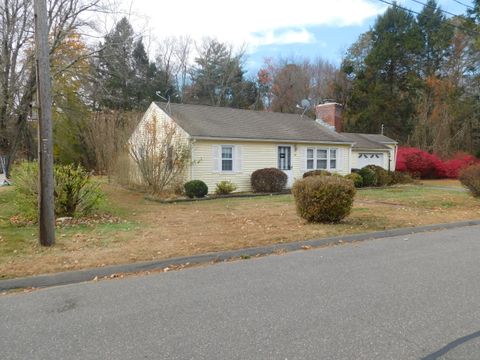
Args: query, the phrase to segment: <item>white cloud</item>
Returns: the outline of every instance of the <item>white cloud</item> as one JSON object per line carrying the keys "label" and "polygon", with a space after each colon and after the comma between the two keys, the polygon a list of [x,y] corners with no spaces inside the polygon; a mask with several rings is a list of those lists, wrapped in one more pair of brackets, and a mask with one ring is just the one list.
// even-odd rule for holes
{"label": "white cloud", "polygon": [[134,0],[130,2],[123,0],[128,7],[136,13],[147,16],[154,36],[159,39],[168,36],[189,35],[196,39],[200,39],[204,37],[212,37],[238,45],[246,44],[250,47],[278,44],[310,43],[315,41],[315,36],[306,28],[324,25],[341,27],[345,26],[362,24],[365,20],[382,12],[383,8],[380,3],[367,0],[299,0],[293,1],[257,0],[230,1],[208,0],[190,0],[170,1]]}
{"label": "white cloud", "polygon": [[272,30],[251,35],[251,39],[248,44],[251,46],[274,45],[295,44],[301,43],[305,44],[314,42],[315,38],[313,34],[305,29],[296,30],[278,31],[276,32]]}

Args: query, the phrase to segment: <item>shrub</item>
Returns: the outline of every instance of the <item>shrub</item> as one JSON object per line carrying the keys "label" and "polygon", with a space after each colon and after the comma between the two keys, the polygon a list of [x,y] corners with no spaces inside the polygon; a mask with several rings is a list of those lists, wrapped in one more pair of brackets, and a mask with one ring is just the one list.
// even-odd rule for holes
{"label": "shrub", "polygon": [[56,215],[61,217],[63,216],[74,217],[79,215],[84,216],[91,214],[97,208],[103,197],[103,194],[99,188],[99,184],[92,182],[91,174],[81,166],[67,165],[57,165],[55,168],[55,205]]}
{"label": "shrub", "polygon": [[392,180],[391,175],[382,167],[375,165],[367,165],[366,167],[374,171],[376,175],[377,180],[376,182],[376,186],[386,186],[391,184]]}
{"label": "shrub", "polygon": [[208,194],[208,187],[203,181],[199,180],[193,180],[189,181],[184,184],[185,194],[190,198],[195,198],[193,197],[201,198]]}
{"label": "shrub", "polygon": [[469,154],[463,153],[458,153],[449,160],[443,162],[437,171],[437,177],[444,178],[458,178],[461,170],[479,162],[477,158]]}
{"label": "shrub", "polygon": [[467,188],[474,197],[480,197],[480,164],[476,164],[464,169],[460,171],[459,179],[463,186]]}
{"label": "shrub", "polygon": [[324,170],[310,170],[312,171],[308,171],[303,174],[303,178],[305,178],[311,176],[330,176],[333,174],[328,171]]}
{"label": "shrub", "polygon": [[15,203],[22,216],[29,220],[37,220],[38,216],[38,198],[39,194],[38,171],[38,163],[34,162],[22,162],[12,168],[11,177],[15,185]]}
{"label": "shrub", "polygon": [[344,178],[337,177],[317,176],[313,176],[300,180],[296,181],[293,187],[292,192],[295,198],[297,211],[300,216],[310,222],[338,222],[347,216],[351,211],[356,190],[351,181]]}
{"label": "shrub", "polygon": [[[99,188],[98,184],[92,181],[91,174],[81,166],[67,165],[55,165],[54,169],[55,183],[54,193],[55,199],[55,215],[58,217],[74,217],[85,216],[90,214],[97,209],[103,198],[103,194]],[[39,192],[38,175],[38,163],[28,162],[22,162],[13,169],[12,176],[15,182],[16,200],[17,205],[22,215],[27,219],[36,221],[38,217],[38,196]]]}
{"label": "shrub", "polygon": [[351,180],[356,188],[361,188],[363,185],[363,179],[361,175],[357,173],[353,173],[346,175],[345,178]]}
{"label": "shrub", "polygon": [[377,177],[376,172],[371,169],[367,167],[362,168],[358,173],[361,176],[363,180],[363,186],[369,187],[370,186],[376,186],[377,184]]}
{"label": "shrub", "polygon": [[265,168],[254,171],[251,176],[251,185],[254,191],[257,192],[273,193],[282,191],[286,185],[288,179],[286,174],[282,171],[276,168]]}
{"label": "shrub", "polygon": [[440,173],[442,166],[442,161],[436,156],[417,148],[407,147],[399,147],[397,155],[397,159],[396,170],[409,173],[412,177],[431,178],[441,177]]}
{"label": "shrub", "polygon": [[395,171],[391,173],[391,184],[404,184],[413,183],[414,181],[414,179],[407,173],[405,172]]}
{"label": "shrub", "polygon": [[237,189],[237,186],[233,183],[229,181],[220,181],[216,186],[215,194],[222,195],[229,194]]}

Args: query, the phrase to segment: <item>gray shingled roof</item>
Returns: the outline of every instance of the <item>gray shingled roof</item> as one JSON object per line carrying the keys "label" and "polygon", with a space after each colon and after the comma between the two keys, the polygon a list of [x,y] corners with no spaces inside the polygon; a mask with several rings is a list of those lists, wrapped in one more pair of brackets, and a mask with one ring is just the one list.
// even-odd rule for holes
{"label": "gray shingled roof", "polygon": [[322,142],[349,143],[354,142],[335,132],[324,127],[307,117],[302,117],[297,114],[290,114],[260,111],[245,110],[222,107],[217,107],[201,105],[181,104],[171,103],[168,110],[165,103],[156,101],[156,105],[165,111],[188,133],[193,137],[203,137],[225,139],[247,139]]}
{"label": "gray shingled roof", "polygon": [[395,141],[383,135],[379,134],[372,134],[350,133],[343,132],[340,134],[349,139],[353,142],[355,142],[353,149],[363,149],[361,150],[370,149],[390,149],[384,144],[395,144]]}

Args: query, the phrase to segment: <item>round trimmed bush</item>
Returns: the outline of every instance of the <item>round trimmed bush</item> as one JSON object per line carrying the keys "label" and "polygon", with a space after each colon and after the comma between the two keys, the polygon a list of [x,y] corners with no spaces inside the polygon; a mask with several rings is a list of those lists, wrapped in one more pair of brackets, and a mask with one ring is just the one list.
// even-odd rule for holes
{"label": "round trimmed bush", "polygon": [[367,165],[366,167],[374,171],[376,175],[377,180],[375,186],[387,186],[391,184],[392,180],[392,178],[388,171],[386,170],[382,167],[375,165]]}
{"label": "round trimmed bush", "polygon": [[368,187],[377,185],[377,177],[376,172],[371,169],[367,167],[365,167],[359,170],[358,174],[362,177],[363,181],[363,186]]}
{"label": "round trimmed bush", "polygon": [[303,178],[305,178],[311,176],[330,176],[333,174],[328,171],[324,170],[310,170],[312,171],[308,171],[303,174]]}
{"label": "round trimmed bush", "polygon": [[353,181],[355,187],[357,188],[361,188],[363,185],[363,179],[361,175],[357,173],[353,173],[346,175],[345,178],[350,180]]}
{"label": "round trimmed bush", "polygon": [[350,214],[356,190],[352,182],[344,178],[332,176],[312,176],[295,182],[292,191],[295,199],[297,211],[300,216],[310,222],[320,222],[333,223],[338,222]]}
{"label": "round trimmed bush", "polygon": [[184,185],[185,190],[185,194],[190,198],[195,198],[193,197],[201,198],[208,194],[208,187],[203,181],[199,180],[193,180],[186,182]]}
{"label": "round trimmed bush", "polygon": [[467,188],[474,197],[480,197],[480,164],[476,164],[478,165],[473,165],[460,171],[459,179],[463,186]]}
{"label": "round trimmed bush", "polygon": [[282,191],[285,187],[287,183],[288,177],[284,172],[279,169],[275,168],[265,168],[254,171],[251,176],[251,185],[254,192],[274,193]]}

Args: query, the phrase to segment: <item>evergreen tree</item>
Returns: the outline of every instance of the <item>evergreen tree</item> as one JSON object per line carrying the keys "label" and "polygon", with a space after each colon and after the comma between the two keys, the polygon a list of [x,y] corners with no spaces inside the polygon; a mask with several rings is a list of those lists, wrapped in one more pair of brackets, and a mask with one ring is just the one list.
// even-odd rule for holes
{"label": "evergreen tree", "polygon": [[158,91],[162,96],[174,98],[176,92],[170,76],[163,71],[158,69],[154,62],[150,61],[141,37],[135,40],[135,35],[132,27],[125,17],[116,26],[114,30],[105,36],[104,44],[100,45],[101,49],[98,59],[94,65],[98,84],[95,90],[99,107],[117,110],[145,110],[151,102],[161,99],[156,95]]}
{"label": "evergreen tree", "polygon": [[440,75],[451,51],[451,46],[453,35],[453,29],[450,25],[437,4],[436,0],[429,0],[417,17],[417,19],[422,38],[423,47],[420,58],[422,75],[425,78],[436,75]]}
{"label": "evergreen tree", "polygon": [[415,100],[419,87],[419,69],[418,62],[422,48],[421,33],[414,17],[408,12],[396,6],[391,6],[383,15],[378,17],[373,29],[372,28],[371,48],[365,59],[365,67],[360,69],[355,75],[346,113],[348,120],[347,126],[350,130],[377,133],[381,130],[382,123],[385,127],[386,134],[402,141],[407,139],[413,127],[413,118],[415,114]]}

